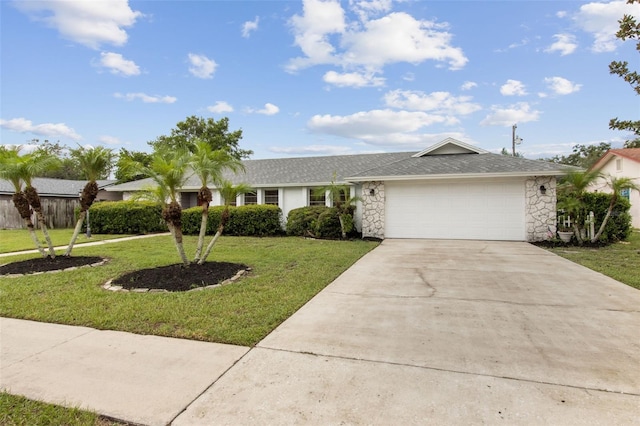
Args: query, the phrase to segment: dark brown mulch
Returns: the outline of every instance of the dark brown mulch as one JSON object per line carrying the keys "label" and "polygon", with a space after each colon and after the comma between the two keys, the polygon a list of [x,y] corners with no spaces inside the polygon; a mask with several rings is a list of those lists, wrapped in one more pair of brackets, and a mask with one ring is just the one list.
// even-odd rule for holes
{"label": "dark brown mulch", "polygon": [[121,286],[125,289],[143,288],[154,289],[161,289],[169,291],[186,291],[198,287],[203,287],[220,283],[232,277],[241,270],[248,270],[247,266],[242,264],[223,262],[205,262],[203,265],[193,264],[186,267],[180,264],[176,264],[167,266],[135,271],[126,274],[112,281],[111,285]]}
{"label": "dark brown mulch", "polygon": [[45,272],[83,266],[101,262],[103,259],[100,257],[73,257],[57,256],[54,258],[36,258],[10,263],[0,266],[0,275],[19,274],[29,274],[39,272]]}

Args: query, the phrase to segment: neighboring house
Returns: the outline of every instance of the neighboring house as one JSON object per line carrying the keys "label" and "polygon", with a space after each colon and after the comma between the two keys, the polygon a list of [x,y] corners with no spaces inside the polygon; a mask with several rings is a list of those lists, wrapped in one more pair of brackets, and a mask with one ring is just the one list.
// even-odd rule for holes
{"label": "neighboring house", "polygon": [[[611,149],[604,154],[591,168],[591,170],[599,170],[604,176],[623,177],[627,177],[633,179],[636,184],[640,187],[640,148],[625,148],[623,149]],[[640,228],[640,191],[630,191],[621,194],[630,201],[631,206],[630,211],[632,218],[632,226],[635,228]],[[611,189],[605,184],[604,179],[598,181],[593,190],[599,192],[611,192]]]}
{"label": "neighboring house", "polygon": [[[67,228],[75,226],[74,210],[79,204],[79,196],[87,181],[46,178],[34,178],[32,183],[38,192],[41,199],[44,215],[48,222],[47,227],[52,228]],[[15,191],[10,182],[5,180],[0,180],[0,229],[23,228],[25,223],[20,217],[11,199]],[[100,189],[96,200],[113,200],[120,199],[119,194],[105,192],[104,188],[116,182],[111,180],[101,180],[97,182]],[[34,224],[38,225],[35,213],[32,217]]]}
{"label": "neighboring house", "polygon": [[[556,207],[556,176],[561,176],[573,167],[569,166],[490,153],[477,147],[449,138],[419,153],[409,152],[257,160],[244,160],[245,173],[225,176],[234,183],[244,182],[256,189],[254,193],[238,197],[237,204],[273,204],[281,207],[284,219],[292,209],[310,205],[330,205],[330,199],[314,196],[315,189],[329,184],[335,174],[337,183],[350,185],[352,195],[360,196],[355,215],[356,226],[365,237],[386,238],[435,238],[534,241],[543,240],[555,233]],[[196,205],[196,194],[200,186],[196,177],[190,177],[182,189],[181,200],[184,208]],[[150,178],[105,188],[111,192],[123,192],[123,199],[151,184]],[[215,189],[212,205],[222,204],[219,193]]]}

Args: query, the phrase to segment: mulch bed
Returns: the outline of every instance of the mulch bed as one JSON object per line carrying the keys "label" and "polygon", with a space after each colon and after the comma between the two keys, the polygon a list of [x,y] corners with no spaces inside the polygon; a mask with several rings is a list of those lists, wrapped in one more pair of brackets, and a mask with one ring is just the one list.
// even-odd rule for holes
{"label": "mulch bed", "polygon": [[102,262],[104,258],[98,257],[73,257],[57,256],[54,258],[36,258],[23,261],[15,262],[0,266],[0,275],[21,274],[31,274],[41,272],[45,272],[89,265]]}
{"label": "mulch bed", "polygon": [[187,267],[179,264],[135,271],[126,274],[112,281],[111,285],[121,286],[125,289],[145,288],[150,289],[160,289],[173,292],[178,291],[185,291],[199,287],[203,287],[220,283],[235,276],[239,271],[249,269],[246,265],[242,264],[225,262],[206,262],[202,265],[192,264]]}

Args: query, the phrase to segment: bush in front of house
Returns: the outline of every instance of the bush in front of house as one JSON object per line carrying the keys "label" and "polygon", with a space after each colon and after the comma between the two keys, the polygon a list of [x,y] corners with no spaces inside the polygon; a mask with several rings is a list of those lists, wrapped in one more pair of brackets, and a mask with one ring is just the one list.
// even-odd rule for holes
{"label": "bush in front of house", "polygon": [[102,234],[143,234],[167,231],[167,227],[161,217],[161,213],[162,207],[156,203],[145,201],[109,201],[105,202],[98,202],[91,206],[89,210],[89,217],[91,229],[93,233]]}
{"label": "bush in front of house", "polygon": [[305,236],[317,238],[338,239],[342,237],[341,229],[336,208],[321,206],[310,206],[291,210],[288,215],[287,222],[286,231],[288,235],[297,236]]}
{"label": "bush in front of house", "polygon": [[[222,235],[245,236],[258,236],[258,237],[279,235],[283,233],[281,222],[281,211],[279,207],[271,205],[248,205],[239,207],[229,206],[229,219]],[[194,207],[184,210],[182,215],[183,231],[184,235],[195,235],[199,234],[202,215],[202,207]],[[209,208],[207,227],[207,235],[214,235],[219,225],[224,206],[215,206]]]}

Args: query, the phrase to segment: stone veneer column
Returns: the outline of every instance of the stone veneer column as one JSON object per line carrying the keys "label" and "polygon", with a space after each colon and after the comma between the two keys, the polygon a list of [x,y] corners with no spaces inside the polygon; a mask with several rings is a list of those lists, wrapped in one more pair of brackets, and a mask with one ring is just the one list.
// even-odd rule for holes
{"label": "stone veneer column", "polygon": [[[385,219],[385,205],[384,182],[376,181],[372,182],[366,182],[362,184],[362,233],[363,238],[384,238]],[[370,193],[373,189],[373,194]]]}
{"label": "stone veneer column", "polygon": [[[540,241],[547,240],[554,237],[556,232],[556,203],[557,199],[556,186],[556,178],[553,176],[528,178],[525,183],[526,225],[527,241]],[[542,195],[540,189],[541,185],[546,188],[546,194]]]}

